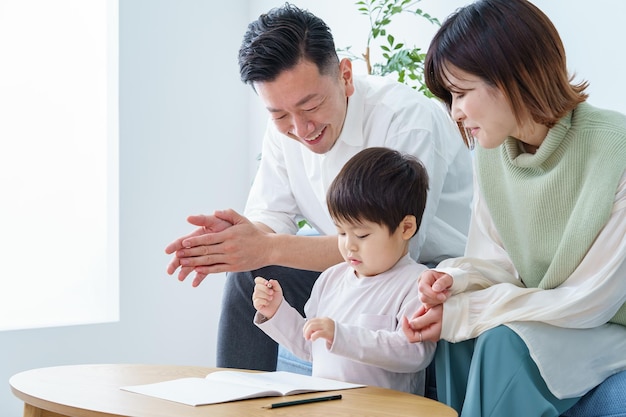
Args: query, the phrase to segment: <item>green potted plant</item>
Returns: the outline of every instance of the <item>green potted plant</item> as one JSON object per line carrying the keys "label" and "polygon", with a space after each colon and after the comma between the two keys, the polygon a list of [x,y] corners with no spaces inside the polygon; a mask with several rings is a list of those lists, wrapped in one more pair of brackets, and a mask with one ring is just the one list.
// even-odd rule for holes
{"label": "green potted plant", "polygon": [[[347,56],[354,60],[364,60],[368,74],[384,76],[395,74],[399,82],[404,83],[428,96],[433,97],[423,82],[423,65],[426,53],[420,47],[407,45],[398,41],[396,36],[392,34],[390,26],[394,17],[403,14],[409,14],[439,26],[440,21],[416,6],[422,0],[359,0],[354,3],[358,8],[359,13],[368,17],[370,29],[368,35],[365,52],[360,55],[354,54],[349,47],[338,49],[339,53]],[[371,48],[376,45],[381,49],[383,61],[379,62],[372,62]]]}

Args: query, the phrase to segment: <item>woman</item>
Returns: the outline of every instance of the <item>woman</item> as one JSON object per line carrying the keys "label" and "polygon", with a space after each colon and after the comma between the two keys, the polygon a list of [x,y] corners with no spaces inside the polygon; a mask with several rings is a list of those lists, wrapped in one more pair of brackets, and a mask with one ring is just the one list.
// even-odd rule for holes
{"label": "woman", "polygon": [[564,49],[558,33],[548,18],[527,0],[481,0],[458,10],[445,21],[430,45],[425,64],[426,83],[432,92],[446,103],[471,149],[476,140],[475,163],[476,193],[465,257],[447,260],[421,276],[418,284],[424,306],[403,327],[410,341],[440,341],[436,357],[438,397],[465,416],[558,416],[574,405],[581,396],[613,374],[626,369],[626,181],[626,116],[587,104],[586,82],[574,83],[567,72]]}

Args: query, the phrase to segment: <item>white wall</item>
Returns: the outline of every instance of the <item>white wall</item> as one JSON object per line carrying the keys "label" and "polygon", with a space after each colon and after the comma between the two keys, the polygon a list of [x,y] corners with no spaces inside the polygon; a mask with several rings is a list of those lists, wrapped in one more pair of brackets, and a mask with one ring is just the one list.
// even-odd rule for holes
{"label": "white wall", "polygon": [[[23,404],[11,394],[8,382],[11,375],[24,370],[38,367],[80,363],[157,363],[214,366],[215,336],[224,275],[214,276],[195,290],[189,281],[181,283],[164,272],[170,257],[164,254],[165,245],[177,237],[194,229],[185,222],[186,215],[228,207],[242,209],[249,184],[246,149],[248,136],[246,127],[248,88],[239,81],[236,54],[242,34],[249,20],[247,2],[222,2],[217,9],[214,2],[202,0],[124,0],[119,3],[120,55],[120,255],[121,322],[117,323],[32,330],[0,332],[0,379],[4,381],[0,396],[0,417],[17,417],[22,415]],[[72,248],[60,248],[59,257],[64,257]],[[29,279],[26,275],[2,279]],[[50,279],[54,279],[55,271],[48,271]]]}
{"label": "white wall", "polygon": [[[189,282],[180,283],[164,272],[169,259],[162,250],[173,239],[193,229],[185,223],[185,216],[228,207],[242,209],[253,171],[265,117],[264,110],[250,89],[239,82],[236,55],[242,35],[249,21],[283,1],[255,0],[216,3],[203,0],[129,0],[120,2],[120,228],[121,319],[119,323],[22,331],[0,332],[0,379],[7,381],[12,374],[37,367],[79,363],[156,363],[212,366],[215,362],[215,336],[224,275],[210,277],[195,290]],[[544,9],[553,20],[564,38],[570,61],[570,68],[591,82],[591,103],[626,112],[623,72],[626,67],[621,50],[621,40],[626,38],[626,28],[618,19],[626,13],[626,4],[609,0],[574,0],[564,4],[553,0],[536,0],[535,4]],[[356,52],[364,47],[368,21],[357,13],[352,0],[293,0],[295,4],[309,9],[324,19],[333,30],[338,48],[351,45]],[[466,2],[459,0],[423,0],[422,8],[441,19]],[[0,393],[0,416],[21,417],[22,403],[11,394],[7,383]],[[435,29],[426,25],[415,30],[412,24],[400,21],[408,42],[425,47]]]}

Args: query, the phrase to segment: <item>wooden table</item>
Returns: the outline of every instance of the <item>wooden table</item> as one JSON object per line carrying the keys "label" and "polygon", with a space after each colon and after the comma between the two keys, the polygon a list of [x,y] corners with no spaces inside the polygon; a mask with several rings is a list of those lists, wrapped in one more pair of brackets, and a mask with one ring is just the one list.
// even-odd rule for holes
{"label": "wooden table", "polygon": [[[344,398],[340,400],[300,405],[274,409],[261,408],[273,402],[285,401],[284,397],[270,397],[194,407],[121,390],[121,386],[144,384],[192,376],[202,377],[219,368],[177,366],[113,364],[64,366],[35,369],[16,374],[10,380],[12,392],[25,403],[24,417],[93,417],[97,416],[154,417],[194,417],[198,416],[237,417],[318,416],[329,417],[351,416],[422,417],[454,417],[458,414],[452,409],[441,403],[422,397],[388,389],[369,387],[330,392],[323,394],[340,393]],[[288,396],[289,400],[320,396],[321,392]]]}

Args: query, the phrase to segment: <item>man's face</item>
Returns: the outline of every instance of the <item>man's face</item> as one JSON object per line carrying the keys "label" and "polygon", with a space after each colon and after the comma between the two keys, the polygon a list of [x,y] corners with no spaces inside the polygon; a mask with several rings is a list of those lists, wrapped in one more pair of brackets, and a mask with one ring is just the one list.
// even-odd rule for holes
{"label": "man's face", "polygon": [[323,154],[329,151],[335,143],[341,132],[347,111],[347,99],[354,91],[351,62],[345,59],[340,62],[338,71],[325,75],[320,75],[317,67],[314,63],[307,61],[302,61],[294,67],[279,74],[277,78],[270,82],[255,82],[254,87],[270,114],[272,119],[280,132],[301,143],[314,153]]}

